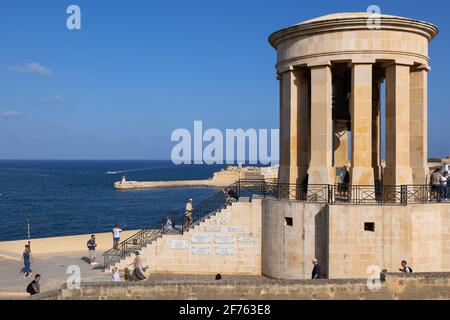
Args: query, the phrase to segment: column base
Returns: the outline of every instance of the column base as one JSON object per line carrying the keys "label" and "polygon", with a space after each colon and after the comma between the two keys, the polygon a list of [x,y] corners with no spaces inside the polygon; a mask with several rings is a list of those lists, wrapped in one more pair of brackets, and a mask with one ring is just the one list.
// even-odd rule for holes
{"label": "column base", "polygon": [[314,184],[334,184],[335,182],[335,169],[332,167],[310,167],[308,170],[308,183],[309,185]]}
{"label": "column base", "polygon": [[375,183],[374,168],[370,167],[351,167],[350,170],[350,185],[373,186]]}
{"label": "column base", "polygon": [[430,175],[429,168],[427,167],[413,167],[412,170],[412,180],[414,185],[420,185],[429,184],[430,180]]}
{"label": "column base", "polygon": [[386,186],[394,186],[407,185],[411,185],[413,181],[412,178],[413,174],[412,169],[411,167],[386,167],[384,170],[383,184]]}

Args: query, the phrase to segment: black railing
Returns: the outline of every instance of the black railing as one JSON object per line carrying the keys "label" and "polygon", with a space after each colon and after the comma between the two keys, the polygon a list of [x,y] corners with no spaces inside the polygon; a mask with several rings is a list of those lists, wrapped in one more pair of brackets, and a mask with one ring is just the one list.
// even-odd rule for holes
{"label": "black railing", "polygon": [[[160,227],[150,227],[142,230],[122,242],[115,248],[109,250],[104,253],[104,268],[105,270],[124,259],[130,256],[135,252],[150,244],[167,233],[175,234],[179,233],[183,234],[184,232],[198,224],[208,217],[227,207],[228,202],[225,190],[232,190],[238,195],[237,183],[235,183],[194,206],[192,212],[192,219],[190,223],[183,212],[174,212],[169,215],[162,222]],[[173,228],[171,230],[166,228],[167,218],[171,219]]]}
{"label": "black railing", "polygon": [[342,204],[365,205],[401,205],[436,202],[439,202],[439,192],[432,190],[429,185],[412,185],[390,186],[379,184],[369,186],[353,185],[342,185],[318,184],[310,185],[269,182],[262,180],[242,180],[237,183],[236,189],[239,197],[244,197],[258,196],[264,198],[270,198],[279,200],[286,199],[315,203]]}
{"label": "black railing", "polygon": [[208,217],[227,207],[231,200],[227,193],[231,189],[234,193],[235,199],[250,198],[256,196],[266,199],[274,199],[279,200],[284,199],[305,202],[337,205],[338,204],[367,205],[401,205],[430,203],[440,201],[440,192],[427,185],[413,185],[387,186],[380,184],[368,186],[317,184],[311,185],[279,183],[275,181],[253,180],[240,180],[193,207],[191,220],[186,219],[185,212],[174,212],[170,216],[173,226],[173,230],[167,230],[164,226],[166,218],[160,228],[150,228],[144,229],[120,243],[117,247],[104,252],[104,267],[107,269],[167,233],[182,233],[202,222]]}

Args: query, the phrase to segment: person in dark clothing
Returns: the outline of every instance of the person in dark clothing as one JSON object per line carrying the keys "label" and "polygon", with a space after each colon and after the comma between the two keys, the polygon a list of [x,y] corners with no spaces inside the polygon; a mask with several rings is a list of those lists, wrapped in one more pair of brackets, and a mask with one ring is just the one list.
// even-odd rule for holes
{"label": "person in dark clothing", "polygon": [[27,285],[26,292],[30,294],[30,296],[35,295],[40,293],[40,286],[39,281],[41,277],[41,275],[36,273],[35,278],[28,286]]}
{"label": "person in dark clothing", "polygon": [[229,189],[226,191],[227,203],[229,205],[233,202],[237,202],[239,198],[236,193],[233,189]]}
{"label": "person in dark clothing", "polygon": [[399,271],[406,273],[412,273],[413,271],[411,267],[407,266],[407,262],[406,260],[402,260],[401,262],[402,268],[399,269]]}
{"label": "person in dark clothing", "polygon": [[321,275],[321,269],[318,261],[315,257],[312,262],[314,266],[312,272],[312,279],[320,279]]}

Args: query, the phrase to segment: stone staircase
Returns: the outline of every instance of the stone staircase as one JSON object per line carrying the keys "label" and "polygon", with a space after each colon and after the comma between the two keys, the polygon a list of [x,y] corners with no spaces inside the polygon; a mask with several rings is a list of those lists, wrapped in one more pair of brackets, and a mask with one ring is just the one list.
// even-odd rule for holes
{"label": "stone staircase", "polygon": [[[201,274],[224,273],[260,275],[261,245],[261,214],[259,208],[247,199],[247,201],[236,202],[201,219],[182,234],[165,234],[155,239],[143,247],[139,249],[143,265],[148,267],[147,273]],[[135,255],[130,255],[115,265],[121,271],[132,263]]]}

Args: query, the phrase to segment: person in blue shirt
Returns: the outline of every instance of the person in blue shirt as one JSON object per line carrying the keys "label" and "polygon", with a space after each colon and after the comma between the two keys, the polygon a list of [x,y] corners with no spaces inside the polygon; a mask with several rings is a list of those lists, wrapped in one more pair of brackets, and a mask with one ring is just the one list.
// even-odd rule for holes
{"label": "person in blue shirt", "polygon": [[91,235],[91,239],[88,240],[87,245],[89,252],[90,263],[91,265],[95,265],[99,264],[96,262],[96,254],[95,252],[97,244],[96,243],[95,235]]}

